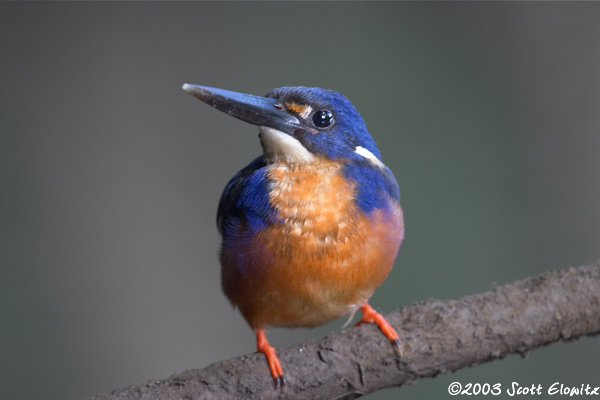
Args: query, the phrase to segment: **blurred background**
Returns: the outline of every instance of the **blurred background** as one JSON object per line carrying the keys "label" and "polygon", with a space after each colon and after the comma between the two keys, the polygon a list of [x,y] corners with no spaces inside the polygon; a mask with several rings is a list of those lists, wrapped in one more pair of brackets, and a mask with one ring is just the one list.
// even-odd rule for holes
{"label": "blurred background", "polygon": [[[180,90],[185,81],[259,95],[285,85],[321,86],[343,92],[361,112],[401,188],[407,235],[392,273],[370,301],[382,313],[428,298],[455,299],[546,271],[595,262],[600,255],[600,3],[4,3],[0,12],[0,399],[79,399],[256,351],[253,333],[221,293],[215,216],[220,193],[231,176],[261,152],[256,128],[214,110]],[[535,352],[527,359],[517,356],[370,395],[367,399],[445,398],[451,381],[549,386],[556,381],[569,385],[600,384],[600,340],[596,337],[553,345]],[[341,329],[341,320],[313,330],[270,329],[268,337],[275,346],[290,346]]]}

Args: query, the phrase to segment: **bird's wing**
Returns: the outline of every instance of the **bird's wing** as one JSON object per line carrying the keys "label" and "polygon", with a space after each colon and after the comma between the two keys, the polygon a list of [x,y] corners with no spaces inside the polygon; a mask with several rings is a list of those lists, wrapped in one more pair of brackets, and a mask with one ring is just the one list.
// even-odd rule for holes
{"label": "bird's wing", "polygon": [[257,231],[266,225],[273,213],[270,205],[268,196],[270,183],[266,176],[265,163],[262,155],[254,160],[247,166],[236,174],[229,182],[226,186],[221,197],[218,209],[217,218],[217,224],[219,231],[223,236],[225,241],[232,229],[238,229],[240,223],[245,223],[247,228],[253,231]]}
{"label": "bird's wing", "polygon": [[381,168],[370,163],[366,162],[350,162],[345,165],[344,172],[344,177],[357,183],[356,202],[364,212],[369,213],[375,209],[386,209],[389,205],[389,199],[399,203],[400,197],[399,187],[393,174],[389,168],[385,167]]}

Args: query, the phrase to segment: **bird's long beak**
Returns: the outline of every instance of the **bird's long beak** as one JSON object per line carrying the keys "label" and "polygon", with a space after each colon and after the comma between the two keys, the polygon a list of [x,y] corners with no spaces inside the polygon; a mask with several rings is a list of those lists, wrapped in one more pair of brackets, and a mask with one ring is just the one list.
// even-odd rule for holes
{"label": "bird's long beak", "polygon": [[206,103],[234,117],[255,125],[273,128],[286,133],[291,134],[294,128],[305,129],[297,118],[283,110],[283,106],[278,104],[278,100],[215,88],[190,84],[184,84],[181,88]]}

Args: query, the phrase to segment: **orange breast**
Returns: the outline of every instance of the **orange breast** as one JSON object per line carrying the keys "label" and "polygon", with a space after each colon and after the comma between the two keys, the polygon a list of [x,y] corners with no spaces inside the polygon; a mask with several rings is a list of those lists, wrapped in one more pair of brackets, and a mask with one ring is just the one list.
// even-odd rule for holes
{"label": "orange breast", "polygon": [[389,210],[374,210],[368,216],[354,203],[355,186],[340,176],[341,166],[332,162],[321,163],[292,167],[279,162],[271,165],[267,176],[275,183],[270,193],[270,201],[282,224],[274,224],[251,237],[245,237],[245,227],[239,226],[240,246],[222,247],[221,260],[223,268],[223,288],[232,303],[237,306],[252,327],[259,328],[270,326],[316,326],[353,311],[369,298],[390,272],[404,233],[402,211],[399,205],[390,200]]}

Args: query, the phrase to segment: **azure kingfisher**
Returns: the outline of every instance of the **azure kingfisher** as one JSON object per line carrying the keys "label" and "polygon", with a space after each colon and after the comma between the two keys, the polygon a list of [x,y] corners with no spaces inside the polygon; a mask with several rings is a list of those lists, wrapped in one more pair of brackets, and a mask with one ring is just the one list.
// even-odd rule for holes
{"label": "azure kingfisher", "polygon": [[218,208],[217,223],[222,239],[220,254],[223,291],[234,307],[238,308],[256,335],[257,349],[265,355],[276,386],[285,385],[283,369],[274,349],[267,341],[264,330],[268,327],[314,327],[362,309],[362,319],[357,323],[375,323],[400,351],[400,337],[387,321],[367,303],[369,298],[389,274],[404,236],[404,224],[398,185],[391,170],[382,163],[381,155],[361,116],[347,98],[338,92],[314,87],[284,87],[272,90],[264,97],[184,83],[183,89],[204,102],[234,117],[258,126],[263,153],[235,175],[225,187]]}

